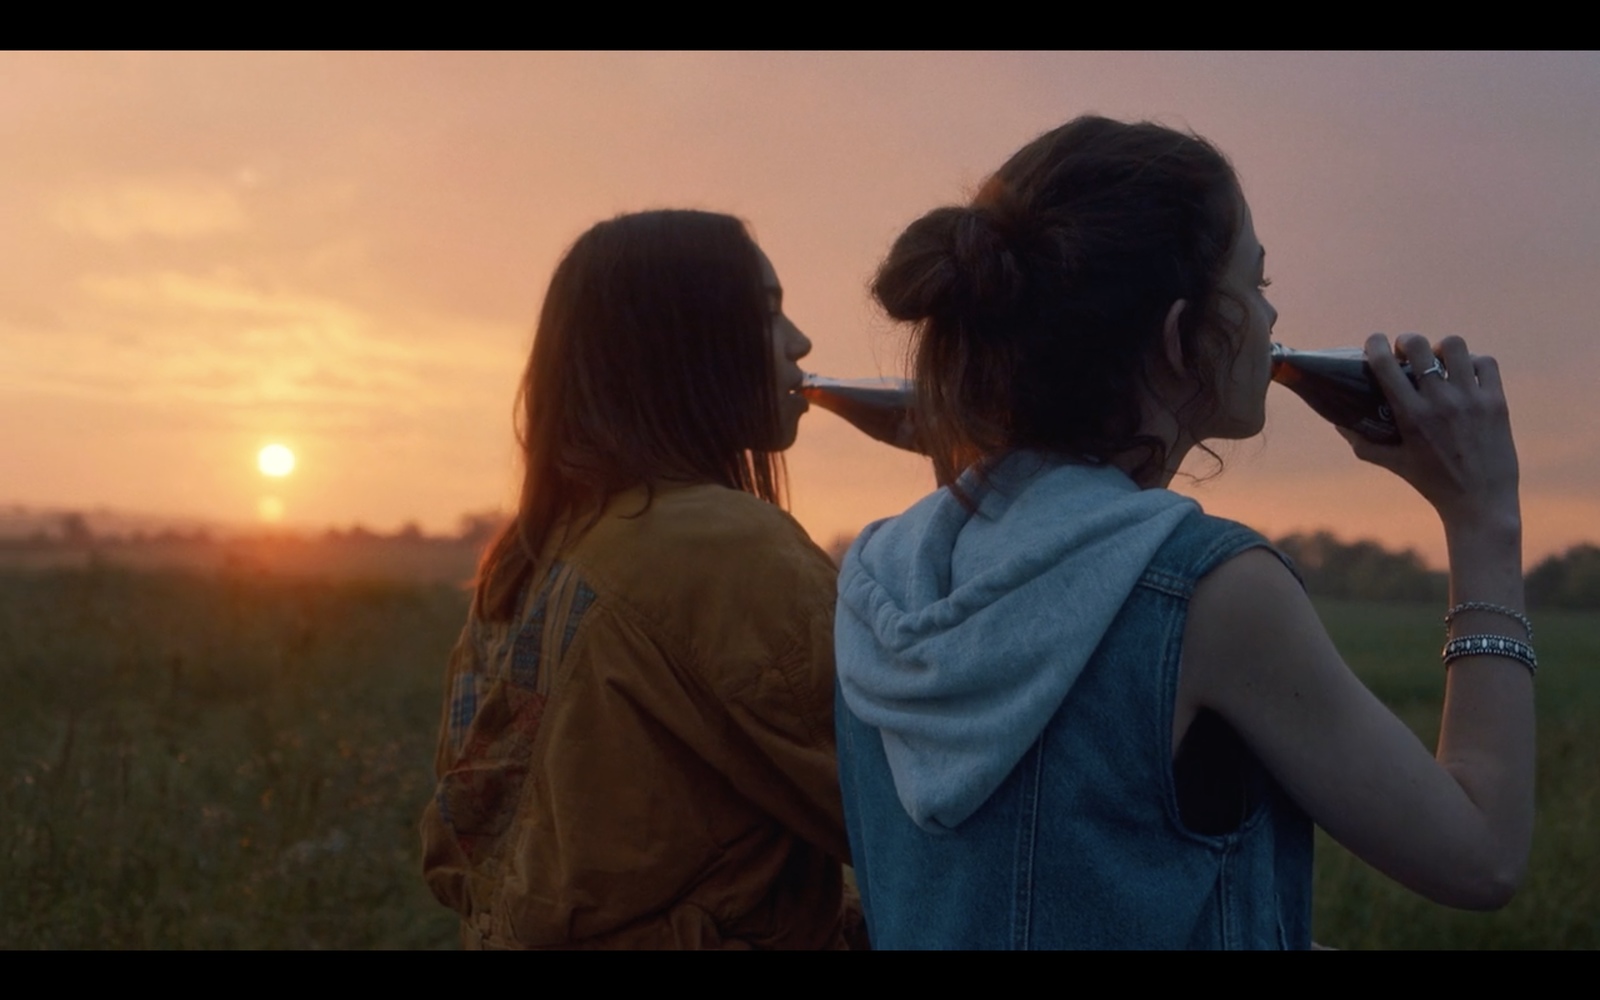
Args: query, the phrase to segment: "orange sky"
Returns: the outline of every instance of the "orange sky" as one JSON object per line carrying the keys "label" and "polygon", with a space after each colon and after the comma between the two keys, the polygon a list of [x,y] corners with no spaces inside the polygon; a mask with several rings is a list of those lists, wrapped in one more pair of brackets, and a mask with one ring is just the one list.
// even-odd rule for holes
{"label": "orange sky", "polygon": [[[460,513],[508,505],[513,497],[511,399],[547,278],[562,249],[593,221],[622,211],[675,205],[729,211],[748,219],[785,283],[787,311],[816,344],[808,368],[837,376],[898,372],[901,342],[867,298],[869,275],[899,229],[931,207],[960,199],[1023,141],[1084,111],[1188,126],[1215,141],[1237,164],[1268,259],[1280,339],[1299,347],[1357,344],[1372,330],[1458,333],[1503,362],[1521,454],[1528,560],[1600,535],[1600,433],[1588,412],[1600,359],[1595,284],[1600,263],[1600,55],[1574,54],[560,54],[0,54],[0,213],[0,503],[99,506],[249,523],[274,495],[288,524],[453,529]],[[1402,484],[1353,460],[1343,442],[1292,398],[1273,390],[1266,435],[1228,450],[1222,476],[1181,490],[1272,535],[1321,527],[1442,558],[1442,535],[1429,509]],[[829,413],[808,415],[790,459],[795,514],[821,543],[904,507],[932,486],[925,462],[861,438]],[[300,461],[293,475],[269,484],[256,469],[255,452],[269,440],[290,444]]]}

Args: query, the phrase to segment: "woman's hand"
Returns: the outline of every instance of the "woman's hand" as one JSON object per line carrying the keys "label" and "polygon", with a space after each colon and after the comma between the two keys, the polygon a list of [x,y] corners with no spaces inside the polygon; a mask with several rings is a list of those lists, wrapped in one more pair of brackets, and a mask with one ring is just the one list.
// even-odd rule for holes
{"label": "woman's hand", "polygon": [[[1422,335],[1401,334],[1392,351],[1385,336],[1375,333],[1365,344],[1366,359],[1389,402],[1401,435],[1400,444],[1377,444],[1353,432],[1340,429],[1358,458],[1393,471],[1411,485],[1434,507],[1447,527],[1494,527],[1519,529],[1518,465],[1499,368],[1493,357],[1471,355],[1461,337],[1444,337],[1435,348]],[[1416,385],[1400,370],[1397,355],[1409,361]]]}
{"label": "woman's hand", "polygon": [[[1449,667],[1437,750],[1432,758],[1406,727],[1344,665],[1305,594],[1284,566],[1264,551],[1252,549],[1207,574],[1194,591],[1185,636],[1175,726],[1208,707],[1228,721],[1307,813],[1358,856],[1429,899],[1459,907],[1492,908],[1504,905],[1524,876],[1533,828],[1534,724],[1532,674],[1516,661],[1493,655],[1462,657]],[[1402,335],[1395,351],[1381,334],[1368,339],[1365,355],[1392,408],[1402,441],[1386,445],[1343,431],[1358,457],[1397,473],[1435,507],[1444,526],[1449,554],[1451,603],[1524,608],[1518,466],[1499,369],[1492,358],[1473,356],[1459,337],[1446,337],[1433,348],[1424,337]],[[1455,617],[1451,633],[1520,634],[1514,619],[1478,608]],[[1397,354],[1410,364],[1416,385],[1400,370]]]}

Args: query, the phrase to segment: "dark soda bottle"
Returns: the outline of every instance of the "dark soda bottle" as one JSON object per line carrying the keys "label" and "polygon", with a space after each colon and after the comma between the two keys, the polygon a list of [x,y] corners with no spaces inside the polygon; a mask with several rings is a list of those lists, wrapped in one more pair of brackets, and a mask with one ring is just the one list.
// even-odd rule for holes
{"label": "dark soda bottle", "polygon": [[906,450],[916,451],[916,428],[911,416],[914,404],[914,387],[910,381],[902,379],[842,379],[806,374],[800,386],[800,393],[812,403],[835,413],[872,438]]}
{"label": "dark soda bottle", "polygon": [[[1360,348],[1345,348],[1318,350],[1292,350],[1274,342],[1271,349],[1272,379],[1297,394],[1318,414],[1336,425],[1351,429],[1378,443],[1398,443],[1401,437],[1391,408]],[[1401,370],[1415,383],[1409,365],[1401,361]]]}

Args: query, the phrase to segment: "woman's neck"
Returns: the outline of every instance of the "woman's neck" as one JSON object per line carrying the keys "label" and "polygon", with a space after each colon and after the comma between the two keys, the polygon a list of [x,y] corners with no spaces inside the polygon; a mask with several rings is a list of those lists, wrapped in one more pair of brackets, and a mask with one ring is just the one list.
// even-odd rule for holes
{"label": "woman's neck", "polygon": [[1111,463],[1124,470],[1142,489],[1167,488],[1179,470],[1188,453],[1198,444],[1181,425],[1174,410],[1163,402],[1147,395],[1142,404],[1142,417],[1139,436],[1159,440],[1164,448],[1161,465],[1153,470],[1149,468],[1149,451],[1143,448],[1132,449],[1113,458]]}

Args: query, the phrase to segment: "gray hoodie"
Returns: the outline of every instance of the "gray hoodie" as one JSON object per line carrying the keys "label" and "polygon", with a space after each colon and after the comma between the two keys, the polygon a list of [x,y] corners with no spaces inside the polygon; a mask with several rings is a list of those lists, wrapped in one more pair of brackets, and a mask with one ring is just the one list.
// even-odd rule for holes
{"label": "gray hoodie", "polygon": [[954,828],[979,808],[1000,785],[1057,711],[1156,551],[1197,504],[1165,489],[1142,490],[1118,468],[1070,463],[1020,451],[997,463],[983,487],[970,472],[961,485],[980,505],[969,512],[947,488],[926,497],[902,515],[869,525],[852,545],[841,570],[835,627],[838,674],[845,703],[863,722],[880,730],[900,802],[914,822],[929,830]]}

